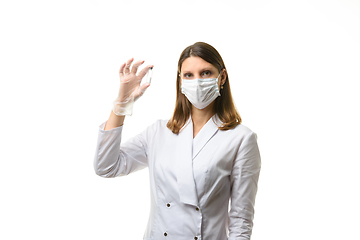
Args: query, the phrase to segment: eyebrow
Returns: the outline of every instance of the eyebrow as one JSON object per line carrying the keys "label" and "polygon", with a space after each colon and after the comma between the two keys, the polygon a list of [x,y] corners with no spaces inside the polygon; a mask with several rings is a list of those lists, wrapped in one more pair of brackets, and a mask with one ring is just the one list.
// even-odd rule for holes
{"label": "eyebrow", "polygon": [[[201,69],[200,72],[209,71],[214,71],[211,67],[208,67]],[[182,73],[191,73],[191,71],[189,70],[184,70],[186,71],[182,71]]]}

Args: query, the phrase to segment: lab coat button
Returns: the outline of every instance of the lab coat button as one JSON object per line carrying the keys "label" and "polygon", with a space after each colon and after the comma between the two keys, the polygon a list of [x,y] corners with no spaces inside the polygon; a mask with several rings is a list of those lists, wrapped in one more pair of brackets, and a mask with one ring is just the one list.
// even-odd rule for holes
{"label": "lab coat button", "polygon": [[196,207],[196,211],[199,211],[199,209],[200,208]]}
{"label": "lab coat button", "polygon": [[170,205],[171,204],[167,203],[167,207],[170,207]]}
{"label": "lab coat button", "polygon": [[167,236],[167,233],[165,231],[164,236]]}
{"label": "lab coat button", "polygon": [[199,238],[195,237],[194,236],[194,240],[197,240]]}

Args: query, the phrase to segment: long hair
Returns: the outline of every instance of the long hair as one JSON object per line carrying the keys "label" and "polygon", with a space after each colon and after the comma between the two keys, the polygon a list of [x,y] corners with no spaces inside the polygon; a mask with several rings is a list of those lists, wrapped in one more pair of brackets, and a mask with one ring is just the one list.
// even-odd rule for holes
{"label": "long hair", "polygon": [[[178,68],[176,86],[176,102],[174,112],[172,118],[168,121],[167,126],[173,133],[178,134],[189,118],[191,114],[192,105],[183,93],[181,93],[181,78],[180,76],[182,64],[186,58],[194,56],[199,57],[208,62],[218,69],[219,73],[224,69],[226,70],[225,64],[217,50],[209,44],[202,42],[198,42],[184,49],[180,56],[178,63]],[[234,105],[231,93],[229,79],[227,71],[226,72],[226,79],[222,89],[220,91],[221,96],[216,98],[213,106],[213,110],[223,124],[217,127],[221,130],[228,130],[233,128],[240,124],[242,120]]]}

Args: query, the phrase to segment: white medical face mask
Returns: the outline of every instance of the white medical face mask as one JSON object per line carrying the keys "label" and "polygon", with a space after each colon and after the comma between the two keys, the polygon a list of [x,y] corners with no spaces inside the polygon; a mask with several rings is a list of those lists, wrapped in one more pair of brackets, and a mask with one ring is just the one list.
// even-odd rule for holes
{"label": "white medical face mask", "polygon": [[187,98],[192,104],[195,108],[202,109],[206,107],[216,99],[220,94],[218,86],[218,79],[220,75],[216,78],[200,79],[196,79],[188,80],[182,79],[181,91]]}

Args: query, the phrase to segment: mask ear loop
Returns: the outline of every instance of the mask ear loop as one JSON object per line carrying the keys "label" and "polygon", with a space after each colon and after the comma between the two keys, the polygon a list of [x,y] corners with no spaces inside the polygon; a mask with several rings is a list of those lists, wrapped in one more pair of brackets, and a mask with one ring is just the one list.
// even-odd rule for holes
{"label": "mask ear loop", "polygon": [[[220,75],[221,77],[222,70],[221,70],[219,75],[217,79],[218,82],[219,80]],[[223,83],[220,87],[220,89],[223,89]]]}

